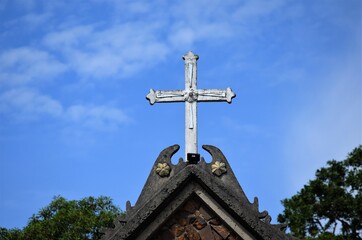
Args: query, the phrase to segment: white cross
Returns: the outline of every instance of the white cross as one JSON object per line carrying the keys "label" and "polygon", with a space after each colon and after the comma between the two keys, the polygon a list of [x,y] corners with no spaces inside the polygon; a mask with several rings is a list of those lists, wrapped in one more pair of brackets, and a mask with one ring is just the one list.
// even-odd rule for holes
{"label": "white cross", "polygon": [[146,97],[152,106],[154,103],[173,102],[185,102],[185,159],[187,159],[187,153],[197,153],[198,149],[197,144],[197,102],[215,102],[224,101],[231,103],[233,98],[237,95],[229,87],[225,90],[215,89],[197,89],[197,61],[199,57],[190,51],[183,57],[185,64],[185,90],[166,90],[156,91],[151,89],[149,94]]}

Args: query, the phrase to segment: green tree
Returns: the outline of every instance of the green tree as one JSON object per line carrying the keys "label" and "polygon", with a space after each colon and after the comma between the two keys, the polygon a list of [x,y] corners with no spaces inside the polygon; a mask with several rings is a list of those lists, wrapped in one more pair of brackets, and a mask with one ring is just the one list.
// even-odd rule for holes
{"label": "green tree", "polygon": [[60,240],[77,240],[100,239],[101,235],[101,228],[106,227],[112,227],[114,218],[121,213],[120,209],[113,204],[110,198],[102,196],[98,198],[90,197],[85,198],[78,201],[74,200],[69,201],[60,196],[56,196],[49,205],[42,209],[31,217],[28,224],[23,230],[15,229],[8,230],[4,228],[0,228],[0,239],[9,240],[41,240],[45,239]]}
{"label": "green tree", "polygon": [[362,192],[362,145],[350,152],[344,161],[339,161],[333,160],[327,162],[327,166],[317,170],[315,175],[315,179],[310,181],[295,195],[288,199],[281,200],[285,209],[281,215],[280,213],[277,220],[281,223],[286,223],[292,235],[302,239],[317,239],[321,240],[334,239],[352,239],[350,240],[362,239]]}
{"label": "green tree", "polygon": [[9,229],[9,230],[5,228],[0,227],[0,240],[15,240],[22,239],[22,230],[18,229],[19,228]]}

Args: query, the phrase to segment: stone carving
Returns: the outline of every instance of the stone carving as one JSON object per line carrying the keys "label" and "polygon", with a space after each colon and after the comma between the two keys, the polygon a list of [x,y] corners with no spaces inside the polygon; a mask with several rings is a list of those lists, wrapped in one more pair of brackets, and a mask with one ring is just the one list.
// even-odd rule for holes
{"label": "stone carving", "polygon": [[220,176],[225,173],[227,172],[225,163],[218,161],[217,160],[214,164],[213,163],[211,167],[212,169],[212,173],[218,176]]}
{"label": "stone carving", "polygon": [[161,240],[187,240],[185,239],[194,240],[201,240],[205,239],[210,240],[220,240],[227,239],[231,240],[242,239],[224,224],[222,220],[211,211],[207,206],[197,199],[194,198],[187,201],[175,215],[169,219],[166,223],[155,235],[152,239]]}
{"label": "stone carving", "polygon": [[157,174],[162,177],[168,177],[171,171],[171,170],[170,166],[166,163],[158,163],[155,171],[156,171]]}
{"label": "stone carving", "polygon": [[184,97],[185,95],[185,101],[188,101],[190,103],[197,101],[198,95],[197,91],[196,93],[194,89],[190,89],[190,90],[185,91]]}

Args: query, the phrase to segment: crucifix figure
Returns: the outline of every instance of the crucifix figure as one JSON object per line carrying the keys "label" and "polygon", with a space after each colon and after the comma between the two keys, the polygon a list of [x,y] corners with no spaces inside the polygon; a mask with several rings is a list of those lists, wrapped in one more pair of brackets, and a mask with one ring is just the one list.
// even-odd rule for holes
{"label": "crucifix figure", "polygon": [[231,103],[233,98],[237,95],[229,87],[225,90],[215,89],[197,89],[197,61],[199,57],[190,51],[183,57],[185,64],[185,90],[162,90],[156,91],[151,89],[149,94],[145,97],[149,101],[152,106],[154,103],[177,102],[185,102],[185,160],[188,154],[197,154],[198,149],[197,144],[197,102],[217,102],[224,101]]}

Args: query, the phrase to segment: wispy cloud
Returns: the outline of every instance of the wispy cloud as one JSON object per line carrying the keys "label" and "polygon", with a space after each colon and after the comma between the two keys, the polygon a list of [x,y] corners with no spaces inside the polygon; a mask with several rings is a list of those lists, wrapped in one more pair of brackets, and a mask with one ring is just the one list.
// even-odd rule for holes
{"label": "wispy cloud", "polygon": [[94,26],[88,25],[81,25],[69,28],[59,32],[50,33],[44,37],[44,44],[52,49],[60,52],[64,57],[69,67],[80,75],[90,78],[117,77],[127,76],[132,73],[140,69],[151,66],[163,60],[169,51],[167,45],[158,39],[155,33],[161,27],[156,24],[150,24],[146,25],[136,22],[134,23],[128,23],[99,30]]}
{"label": "wispy cloud", "polygon": [[66,50],[69,48],[82,47],[83,42],[84,44],[84,39],[87,39],[93,32],[93,26],[91,25],[78,25],[80,26],[75,26],[64,29],[59,31],[51,32],[45,35],[43,39],[43,43],[47,46],[53,49]]}
{"label": "wispy cloud", "polygon": [[48,96],[39,94],[36,90],[32,89],[26,89],[16,89],[10,90],[0,95],[0,113],[17,118],[22,120],[27,119],[33,119],[39,117],[39,114],[44,114],[56,117],[62,116],[63,112],[63,108],[61,104],[57,101],[53,99]]}
{"label": "wispy cloud", "polygon": [[[171,30],[169,36],[170,42],[175,46],[183,45],[190,46],[196,43],[204,41],[211,43],[217,43],[220,41],[225,41],[248,34],[252,31],[247,26],[253,22],[257,22],[264,18],[269,16],[274,13],[283,6],[284,0],[266,1],[246,1],[242,2],[233,0],[227,1],[188,1],[178,2],[170,6],[171,12],[171,18],[177,19],[170,27]],[[264,27],[260,25],[260,30]]]}
{"label": "wispy cloud", "polygon": [[14,119],[23,121],[26,120],[35,120],[40,117],[49,116],[54,117],[60,120],[90,129],[97,130],[107,130],[111,129],[113,130],[118,129],[118,127],[131,121],[128,115],[118,108],[104,105],[96,105],[92,106],[84,105],[72,105],[68,107],[64,107],[60,102],[46,95],[40,93],[33,89],[25,88],[20,89],[12,89],[0,95],[0,114]]}
{"label": "wispy cloud", "polygon": [[325,165],[326,161],[332,159],[343,160],[346,156],[353,148],[362,143],[362,118],[361,120],[362,112],[361,80],[362,78],[360,68],[361,60],[355,53],[352,57],[347,58],[344,63],[338,62],[335,66],[330,68],[330,76],[325,76],[328,83],[316,92],[307,93],[303,108],[302,107],[291,121],[288,127],[288,133],[285,140],[285,165],[287,169],[288,179],[292,179],[291,189],[296,189],[300,187],[313,177],[315,170]]}
{"label": "wispy cloud", "polygon": [[104,106],[93,106],[73,105],[66,110],[65,116],[67,119],[72,121],[76,123],[80,123],[85,126],[95,129],[99,129],[106,130],[108,129],[112,130],[116,129],[121,125],[130,121],[130,119],[124,112],[119,109],[114,107]]}
{"label": "wispy cloud", "polygon": [[20,48],[16,48],[3,52],[0,56],[0,85],[22,85],[26,84],[30,82],[39,81],[43,81],[56,76],[62,73],[67,69],[66,65],[62,63],[49,53],[45,51],[32,48],[28,47],[22,47]]}
{"label": "wispy cloud", "polygon": [[[204,41],[211,43],[217,43],[221,40],[233,39],[233,37],[243,35],[239,32],[248,31],[243,29],[249,21],[254,21],[272,14],[283,6],[283,0],[263,1],[248,1],[244,3],[235,0],[223,1],[187,1],[168,3],[157,1],[150,3],[135,3],[130,1],[124,2],[110,0],[106,3],[111,5],[114,10],[112,14],[122,16],[122,20],[116,17],[112,23],[107,26],[100,21],[84,23],[83,19],[76,20],[66,14],[66,10],[62,13],[57,13],[57,8],[48,3],[43,8],[47,11],[40,14],[30,11],[19,19],[21,19],[34,27],[46,20],[51,24],[45,29],[55,29],[42,36],[37,47],[42,51],[56,53],[51,56],[47,52],[48,58],[53,57],[53,64],[60,63],[69,70],[77,73],[82,78],[98,78],[111,77],[122,78],[145,68],[149,68],[162,61],[172,52],[191,48],[194,44]],[[68,6],[63,5],[61,9],[74,8],[80,8],[85,12],[87,7],[83,5],[79,7],[77,1]],[[30,2],[27,9],[34,9],[37,4]],[[24,74],[20,76],[4,76],[18,78],[29,74]],[[66,17],[60,19],[58,14],[62,14]],[[100,4],[99,0],[94,0],[95,3]],[[7,51],[17,51],[17,49],[11,49]],[[48,66],[43,69],[52,69]],[[140,18],[134,19],[139,14]]]}

